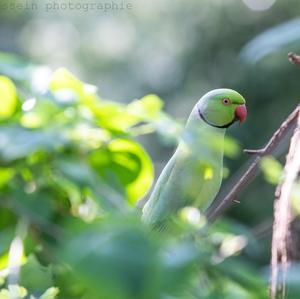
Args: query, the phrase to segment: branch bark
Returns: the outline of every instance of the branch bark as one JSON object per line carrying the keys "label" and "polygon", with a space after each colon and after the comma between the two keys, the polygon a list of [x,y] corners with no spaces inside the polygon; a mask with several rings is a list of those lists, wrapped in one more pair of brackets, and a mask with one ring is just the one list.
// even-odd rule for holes
{"label": "branch bark", "polygon": [[298,66],[300,66],[300,56],[294,53],[290,52],[289,54],[288,52],[288,57],[289,61],[293,63]]}
{"label": "branch bark", "polygon": [[285,121],[281,125],[268,142],[262,149],[256,150],[244,150],[244,152],[250,154],[255,155],[255,158],[250,163],[246,170],[240,175],[238,177],[234,183],[230,185],[230,189],[228,193],[223,197],[218,196],[212,205],[208,210],[206,214],[208,221],[211,222],[215,221],[218,217],[222,215],[227,208],[235,201],[238,194],[256,177],[259,172],[259,164],[262,157],[269,154],[273,153],[277,149],[281,142],[284,138],[297,123],[297,119],[300,109],[300,105],[298,105]]}
{"label": "branch bark", "polygon": [[289,256],[291,251],[289,247],[291,244],[290,240],[291,234],[291,225],[293,218],[290,199],[291,198],[292,190],[300,170],[300,111],[298,111],[297,118],[297,125],[290,143],[289,153],[288,153],[284,170],[284,181],[278,186],[275,194],[274,211],[273,236],[272,239],[272,251],[271,266],[272,266],[270,295],[272,299],[276,298],[277,293],[281,292],[283,298],[285,298],[285,279],[288,267],[288,263],[291,257]]}

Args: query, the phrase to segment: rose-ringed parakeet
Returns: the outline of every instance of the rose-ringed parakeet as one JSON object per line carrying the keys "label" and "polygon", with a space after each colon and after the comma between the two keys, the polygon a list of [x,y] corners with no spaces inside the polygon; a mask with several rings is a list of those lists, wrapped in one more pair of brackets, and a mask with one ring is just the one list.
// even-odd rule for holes
{"label": "rose-ringed parakeet", "polygon": [[247,113],[245,103],[245,99],[236,91],[229,89],[217,89],[209,92],[202,97],[194,107],[189,117],[176,150],[159,177],[152,193],[148,201],[144,206],[142,218],[146,223],[161,227],[180,209],[186,206],[194,206],[203,211],[209,206],[217,194],[220,188],[222,179],[223,159],[223,151],[224,137],[226,129],[236,121],[241,123],[245,120]]}

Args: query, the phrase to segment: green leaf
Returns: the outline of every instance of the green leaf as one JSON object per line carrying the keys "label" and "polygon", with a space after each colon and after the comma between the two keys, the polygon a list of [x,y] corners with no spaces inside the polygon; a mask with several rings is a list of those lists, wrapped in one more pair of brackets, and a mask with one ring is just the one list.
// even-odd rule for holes
{"label": "green leaf", "polygon": [[[131,141],[123,139],[117,139],[112,141],[109,145],[109,149],[113,155],[114,163],[122,168],[124,167],[132,171],[133,169],[136,173],[136,176],[129,181],[126,185],[126,189],[129,203],[133,204],[143,196],[148,191],[152,184],[154,176],[154,172],[151,160],[147,154],[141,146]],[[126,181],[127,173],[117,172],[117,174],[122,182]]]}
{"label": "green leaf", "polygon": [[237,140],[229,136],[225,136],[224,141],[224,155],[231,158],[235,158],[240,154],[241,150],[240,144],[239,144]]}
{"label": "green leaf", "polygon": [[50,90],[54,92],[62,90],[70,90],[76,92],[78,96],[81,96],[83,92],[84,88],[84,84],[78,79],[70,72],[66,69],[64,68],[60,68],[54,72],[50,81]]}
{"label": "green leaf", "polygon": [[22,80],[28,81],[34,68],[35,67],[28,62],[23,60],[19,57],[12,54],[11,54],[0,52],[0,73],[5,75],[13,79],[13,80],[24,81]]}
{"label": "green leaf", "polygon": [[[157,284],[159,284],[158,272],[159,264],[155,259],[157,258],[157,244],[149,239],[145,231],[134,223],[128,218],[126,222],[114,221],[108,221],[103,225],[99,226],[90,226],[75,234],[71,238],[58,253],[64,261],[71,265],[73,271],[81,280],[86,285],[87,289],[99,298],[121,299],[144,298],[158,298],[157,289]],[[149,297],[145,296],[147,293]]]}
{"label": "green leaf", "polygon": [[0,188],[2,188],[8,184],[9,182],[13,177],[15,173],[14,169],[12,168],[6,168],[0,167]]}
{"label": "green leaf", "polygon": [[161,142],[167,144],[172,143],[176,143],[181,132],[182,126],[164,112],[162,110],[164,104],[162,100],[156,95],[151,94],[146,96],[127,105],[127,111],[129,115],[135,119],[135,123],[133,125],[137,124],[140,122],[146,122],[146,125],[137,126],[130,129],[130,132],[134,134],[134,135],[138,135],[150,133],[157,132],[162,138]]}
{"label": "green leaf", "polygon": [[160,117],[161,110],[163,106],[163,102],[162,101],[158,96],[152,94],[144,97],[139,100],[134,101],[127,106],[127,112],[132,115],[136,116],[138,119],[143,120],[149,120],[153,121],[156,118]]}
{"label": "green leaf", "polygon": [[69,97],[72,102],[76,102],[77,100],[82,104],[88,107],[95,105],[99,100],[96,95],[97,88],[92,85],[86,84],[80,80],[65,68],[58,68],[52,75],[49,86],[50,91],[54,94],[54,97],[61,100],[63,94],[69,94],[68,98]]}
{"label": "green leaf", "polygon": [[101,175],[98,175],[96,171],[82,161],[72,158],[65,158],[63,159],[59,159],[55,161],[54,166],[58,174],[62,175],[65,178],[76,184],[82,190],[88,189],[92,194],[95,199],[99,202],[100,206],[106,210],[119,209],[124,209],[126,205],[125,206],[124,198],[119,190],[114,188],[101,177]]}
{"label": "green leaf", "polygon": [[283,171],[282,165],[273,157],[271,156],[266,156],[261,159],[260,165],[265,178],[267,182],[271,183],[269,184],[277,185],[280,181],[282,177]]}
{"label": "green leaf", "polygon": [[39,299],[55,299],[57,296],[59,292],[59,289],[54,287],[52,287],[47,290],[46,291],[43,295],[41,295]]}
{"label": "green leaf", "polygon": [[18,285],[9,285],[8,288],[0,291],[0,299],[7,299],[16,298],[21,299],[27,296],[28,293],[26,289],[25,288]]}
{"label": "green leaf", "polygon": [[23,114],[20,120],[21,125],[26,128],[33,129],[39,128],[52,125],[54,123],[58,124],[58,116],[61,111],[62,113],[62,110],[55,103],[52,99],[44,98],[40,98],[34,101],[36,101],[36,102],[33,108]]}
{"label": "green leaf", "polygon": [[89,109],[91,110],[95,117],[97,122],[101,127],[115,131],[119,131],[123,132],[140,121],[137,117],[132,115],[126,111],[126,107],[123,104],[110,101],[103,101],[88,105]]}
{"label": "green leaf", "polygon": [[87,227],[73,228],[73,233],[70,237],[58,251],[60,258],[71,266],[73,271],[86,286],[87,290],[100,298],[119,299],[130,299],[135,298],[144,299],[161,298],[161,294],[177,293],[184,288],[191,277],[195,263],[199,259],[196,247],[183,240],[179,243],[169,243],[158,241],[157,236],[144,227],[139,219],[117,215],[99,224],[90,225]]}
{"label": "green leaf", "polygon": [[45,267],[40,264],[34,255],[30,255],[27,259],[27,260],[26,264],[21,267],[21,284],[27,288],[30,292],[35,292],[43,290],[48,288],[52,286],[53,284],[52,270],[51,267]]}
{"label": "green leaf", "polygon": [[11,117],[14,113],[16,109],[18,100],[17,99],[17,92],[14,83],[8,78],[4,76],[0,76],[0,95],[1,93],[0,102],[0,118],[7,118]]}
{"label": "green leaf", "polygon": [[153,181],[154,173],[152,163],[149,157],[142,147],[133,141],[124,139],[115,139],[108,144],[107,148],[101,151],[92,153],[90,158],[91,163],[96,167],[100,174],[106,177],[112,172],[117,178],[121,185],[125,187],[128,201],[131,205],[135,203],[149,190]]}
{"label": "green leaf", "polygon": [[43,150],[47,152],[53,152],[67,144],[67,140],[61,133],[54,131],[34,131],[25,129],[21,127],[15,126],[2,126],[0,132],[0,159],[1,159],[7,162],[10,162],[17,159],[24,158],[33,153],[40,150]]}

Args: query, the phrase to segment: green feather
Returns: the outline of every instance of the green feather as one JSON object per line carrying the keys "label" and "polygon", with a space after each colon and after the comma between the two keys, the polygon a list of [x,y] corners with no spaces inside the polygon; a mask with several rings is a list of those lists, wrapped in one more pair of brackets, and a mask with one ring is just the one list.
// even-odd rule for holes
{"label": "green feather", "polygon": [[[233,90],[225,89],[217,89],[206,94],[200,99],[193,109],[188,120],[177,148],[175,152],[163,170],[148,201],[144,206],[142,218],[145,222],[155,225],[162,225],[168,220],[180,209],[186,206],[194,206],[203,211],[209,206],[217,194],[220,188],[222,180],[223,158],[223,144],[226,126],[231,124],[236,119],[235,110],[238,105],[244,105],[245,101],[242,96]],[[224,105],[224,98],[229,99],[231,103]]]}

